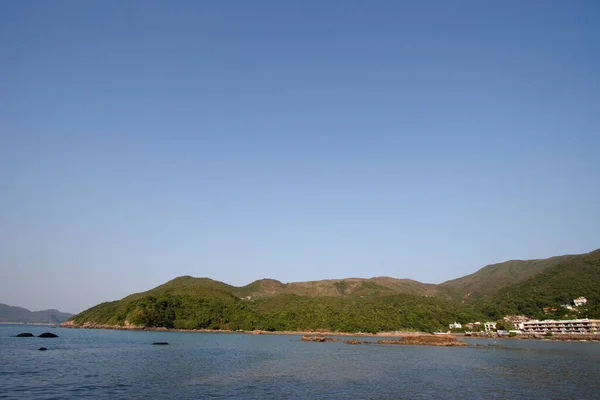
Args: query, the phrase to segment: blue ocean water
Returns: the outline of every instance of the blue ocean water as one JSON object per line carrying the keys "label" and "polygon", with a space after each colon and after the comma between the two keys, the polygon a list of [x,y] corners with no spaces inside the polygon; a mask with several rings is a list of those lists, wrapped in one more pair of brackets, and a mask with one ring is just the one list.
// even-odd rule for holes
{"label": "blue ocean water", "polygon": [[[123,399],[209,398],[222,399],[428,399],[434,398],[587,399],[600,399],[600,343],[511,340],[467,340],[472,344],[481,343],[480,347],[433,347],[300,342],[300,336],[95,330],[85,330],[9,325],[0,325],[0,398],[31,399],[98,398]],[[61,337],[52,339],[11,337],[23,331],[38,334],[49,330]],[[152,346],[155,341],[168,341],[170,346]],[[47,347],[49,351],[38,351],[38,347]]]}

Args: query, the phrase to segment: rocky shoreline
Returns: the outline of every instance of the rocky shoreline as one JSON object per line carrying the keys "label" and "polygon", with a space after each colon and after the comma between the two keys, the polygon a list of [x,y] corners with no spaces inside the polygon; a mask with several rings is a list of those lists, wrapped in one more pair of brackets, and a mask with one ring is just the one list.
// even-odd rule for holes
{"label": "rocky shoreline", "polygon": [[[332,332],[327,330],[309,331],[269,331],[255,330],[251,331],[237,330],[236,331],[219,329],[218,330],[208,329],[172,329],[160,327],[150,327],[138,326],[131,324],[127,324],[123,326],[101,324],[85,323],[80,325],[76,324],[72,321],[67,321],[58,326],[62,328],[87,329],[130,330],[170,332],[203,333],[216,333],[233,334],[235,333],[261,335],[293,335],[311,337],[321,336],[333,339],[329,337],[371,337],[402,338],[403,342],[400,344],[407,344],[412,341],[410,344],[421,345],[450,346],[449,344],[431,344],[438,343],[452,342],[458,338],[482,339],[525,340],[548,340],[571,341],[600,341],[600,335],[588,334],[557,334],[552,336],[538,335],[521,335],[513,337],[483,336],[470,336],[458,334],[446,335],[433,335],[429,333],[410,331],[380,332],[375,334],[369,333]],[[456,341],[459,343],[466,343],[461,341]],[[428,343],[419,343],[420,341],[426,342]],[[463,346],[463,344],[459,344],[456,346]],[[379,342],[389,342],[383,340]]]}
{"label": "rocky shoreline", "polygon": [[367,344],[390,345],[415,345],[434,346],[455,347],[468,346],[467,343],[457,340],[457,338],[453,336],[440,336],[425,334],[415,335],[415,334],[403,336],[399,338],[391,340],[380,340],[374,341],[350,339],[344,340],[333,337],[327,337],[321,334],[311,336],[309,335],[304,335],[301,340],[308,342],[338,342],[355,345],[356,344]]}
{"label": "rocky shoreline", "polygon": [[[121,330],[133,330],[167,332],[206,333],[242,334],[265,335],[291,335],[302,336],[301,340],[309,342],[339,342],[349,344],[390,344],[413,345],[446,346],[467,346],[467,343],[457,340],[455,336],[446,335],[442,336],[421,332],[408,331],[380,332],[375,334],[369,333],[330,332],[325,330],[315,331],[265,331],[259,330],[247,331],[243,331],[199,329],[192,330],[149,327],[144,327],[128,324],[124,326],[120,326],[86,323],[77,326],[72,320],[61,324],[59,327],[77,329],[98,329]],[[340,339],[340,337],[349,337],[390,338],[388,339],[374,341],[370,340]]]}
{"label": "rocky shoreline", "polygon": [[358,332],[359,333],[339,332],[333,332],[325,330],[309,331],[271,331],[255,330],[249,331],[245,330],[203,329],[178,329],[158,327],[150,327],[138,326],[131,324],[127,324],[123,326],[102,324],[86,323],[80,325],[76,324],[72,321],[67,321],[58,326],[62,328],[83,329],[131,330],[173,332],[206,333],[237,333],[261,335],[319,335],[362,337],[397,337],[403,335],[430,335],[422,332],[409,331],[381,332],[375,334]]}

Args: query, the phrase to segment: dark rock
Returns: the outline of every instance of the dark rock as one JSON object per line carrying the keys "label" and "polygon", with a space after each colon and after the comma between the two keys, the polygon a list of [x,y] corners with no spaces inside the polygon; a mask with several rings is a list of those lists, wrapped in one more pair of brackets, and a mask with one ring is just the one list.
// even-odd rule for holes
{"label": "dark rock", "polygon": [[24,333],[20,333],[14,337],[33,337],[35,336],[31,333],[26,332]]}
{"label": "dark rock", "polygon": [[155,342],[151,344],[155,345],[169,345],[169,343],[167,342]]}
{"label": "dark rock", "polygon": [[37,350],[41,351],[45,351],[48,350],[48,349],[44,347],[41,347]]}
{"label": "dark rock", "polygon": [[48,332],[46,332],[41,334],[37,337],[44,338],[54,338],[58,337],[58,335]]}

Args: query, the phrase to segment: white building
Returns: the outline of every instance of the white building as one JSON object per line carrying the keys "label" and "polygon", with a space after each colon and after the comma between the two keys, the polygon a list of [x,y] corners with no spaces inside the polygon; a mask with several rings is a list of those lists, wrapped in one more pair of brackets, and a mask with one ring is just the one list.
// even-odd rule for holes
{"label": "white building", "polygon": [[600,320],[592,320],[585,318],[587,319],[561,320],[532,320],[523,323],[523,333],[545,333],[550,332],[560,334],[583,334],[596,333],[600,331]]}
{"label": "white building", "polygon": [[524,322],[516,322],[513,324],[516,330],[522,331],[524,328]]}
{"label": "white building", "polygon": [[462,328],[462,324],[456,322],[452,324],[449,324],[449,329],[460,329]]}
{"label": "white building", "polygon": [[485,322],[484,325],[485,332],[491,332],[496,330],[496,322]]}
{"label": "white building", "polygon": [[573,300],[573,301],[576,307],[579,307],[587,304],[587,298],[583,297],[580,297]]}

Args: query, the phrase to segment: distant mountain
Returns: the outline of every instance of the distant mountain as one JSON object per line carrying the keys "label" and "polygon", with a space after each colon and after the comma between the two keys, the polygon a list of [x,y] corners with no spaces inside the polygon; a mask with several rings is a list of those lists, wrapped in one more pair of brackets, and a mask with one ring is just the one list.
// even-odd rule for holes
{"label": "distant mountain", "polygon": [[74,315],[69,313],[64,313],[54,309],[33,312],[27,309],[20,307],[6,305],[0,303],[0,322],[34,323],[40,323],[57,324],[66,321]]}
{"label": "distant mountain", "polygon": [[179,277],[148,291],[127,296],[121,300],[100,304],[85,311],[70,319],[69,324],[77,326],[84,325],[158,327],[187,329],[280,330],[324,329],[351,332],[371,332],[406,329],[437,330],[454,321],[464,322],[491,318],[496,319],[507,314],[539,315],[544,307],[567,303],[574,297],[585,296],[590,299],[590,305],[579,312],[591,316],[599,315],[597,306],[600,302],[600,249],[587,254],[561,256],[543,260],[511,261],[487,266],[470,275],[435,285],[404,279],[381,277],[367,279],[355,278],[286,283],[271,279],[262,279],[240,288],[206,278]]}

